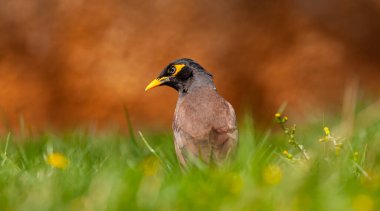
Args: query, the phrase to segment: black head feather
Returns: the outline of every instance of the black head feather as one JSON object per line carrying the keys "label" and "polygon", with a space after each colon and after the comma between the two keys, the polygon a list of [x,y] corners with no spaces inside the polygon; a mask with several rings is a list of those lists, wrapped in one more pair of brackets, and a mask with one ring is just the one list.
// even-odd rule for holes
{"label": "black head feather", "polygon": [[[207,82],[208,81],[212,82],[212,78],[213,78],[212,74],[208,72],[199,64],[193,60],[188,58],[182,58],[174,61],[167,65],[157,78],[169,77],[168,78],[168,80],[164,83],[161,85],[166,85],[171,87],[181,92],[187,92],[188,88],[192,85],[194,75],[200,76],[204,78],[208,78]],[[175,65],[184,65],[180,71],[177,74],[173,75]]]}
{"label": "black head feather", "polygon": [[169,63],[169,67],[170,65],[179,64],[186,64],[186,66],[191,67],[196,70],[200,72],[204,73],[210,76],[211,77],[213,77],[211,73],[207,72],[202,66],[195,61],[191,59],[187,58],[181,58],[176,60],[170,64]]}

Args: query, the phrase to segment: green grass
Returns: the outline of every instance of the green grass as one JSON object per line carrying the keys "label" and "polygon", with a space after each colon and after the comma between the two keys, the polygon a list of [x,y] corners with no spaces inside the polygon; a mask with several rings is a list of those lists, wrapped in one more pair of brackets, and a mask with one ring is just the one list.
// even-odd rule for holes
{"label": "green grass", "polygon": [[[288,143],[288,136],[281,131],[278,124],[264,132],[256,131],[251,118],[243,118],[239,127],[240,133],[239,149],[233,161],[219,168],[206,166],[198,163],[184,173],[179,167],[174,152],[171,134],[149,134],[149,131],[143,131],[147,144],[137,132],[133,138],[116,132],[104,134],[84,132],[75,132],[57,135],[50,133],[36,137],[9,136],[2,135],[0,145],[0,210],[254,210],[379,210],[380,204],[380,118],[355,126],[350,137],[344,137],[339,155],[336,154],[336,148],[331,142],[323,143],[318,141],[324,135],[323,128],[327,121],[316,121],[312,123],[298,125],[294,139],[304,147],[311,158],[307,161],[297,148]],[[70,160],[66,169],[57,169],[47,164],[46,156],[53,152],[60,152]],[[338,126],[340,121],[331,121],[331,133],[336,135],[333,126]],[[282,152],[286,150],[294,156],[289,160]]]}

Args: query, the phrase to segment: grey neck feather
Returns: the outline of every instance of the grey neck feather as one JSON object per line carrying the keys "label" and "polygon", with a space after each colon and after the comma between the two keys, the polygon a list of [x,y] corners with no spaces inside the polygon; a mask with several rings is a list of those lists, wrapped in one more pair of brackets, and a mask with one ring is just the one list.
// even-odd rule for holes
{"label": "grey neck feather", "polygon": [[213,81],[211,76],[206,73],[197,71],[193,71],[193,76],[183,84],[183,85],[179,90],[180,97],[181,96],[183,96],[187,94],[195,91],[201,89],[211,89],[216,91],[216,88]]}

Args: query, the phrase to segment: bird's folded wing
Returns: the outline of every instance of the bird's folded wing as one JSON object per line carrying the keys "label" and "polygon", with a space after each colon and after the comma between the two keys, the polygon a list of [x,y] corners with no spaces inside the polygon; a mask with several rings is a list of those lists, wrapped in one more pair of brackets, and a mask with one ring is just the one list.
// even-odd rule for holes
{"label": "bird's folded wing", "polygon": [[227,109],[225,111],[223,115],[220,115],[219,120],[214,122],[213,130],[210,134],[210,138],[213,150],[213,156],[216,161],[222,161],[229,157],[229,156],[235,149],[237,145],[238,141],[238,131],[236,125],[236,118],[234,110],[230,104],[226,101],[225,101]]}
{"label": "bird's folded wing", "polygon": [[[226,159],[233,152],[237,145],[238,137],[238,133],[236,125],[236,120],[235,113],[231,105],[226,100],[224,106],[220,107],[221,110],[210,123],[208,127],[201,130],[196,130],[198,133],[188,129],[191,127],[180,127],[174,120],[173,125],[175,140],[175,145],[176,153],[181,164],[185,165],[190,156],[197,157],[207,163],[211,161],[220,162]],[[201,123],[192,123],[196,125]]]}

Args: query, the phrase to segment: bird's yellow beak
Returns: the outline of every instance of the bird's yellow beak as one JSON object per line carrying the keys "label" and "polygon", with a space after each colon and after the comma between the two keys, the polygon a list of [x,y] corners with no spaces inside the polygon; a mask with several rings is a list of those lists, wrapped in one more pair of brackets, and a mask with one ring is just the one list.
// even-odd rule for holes
{"label": "bird's yellow beak", "polygon": [[169,77],[164,77],[156,79],[155,79],[151,82],[149,83],[145,89],[145,91],[149,91],[148,90],[161,85],[166,82],[169,81]]}

